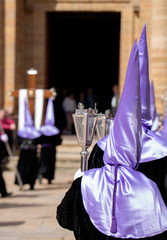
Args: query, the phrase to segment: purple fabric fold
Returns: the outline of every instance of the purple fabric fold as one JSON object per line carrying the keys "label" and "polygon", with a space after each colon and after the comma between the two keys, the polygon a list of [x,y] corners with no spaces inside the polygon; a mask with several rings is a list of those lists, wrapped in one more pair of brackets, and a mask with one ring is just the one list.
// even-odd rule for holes
{"label": "purple fabric fold", "polygon": [[112,203],[113,201],[112,210],[112,222],[111,229],[111,233],[116,233],[117,231],[117,225],[116,212],[116,208],[115,210],[116,204],[116,200],[117,184],[117,182],[118,184],[117,179],[118,165],[119,167],[118,163],[117,165],[115,165],[114,181],[113,196]]}

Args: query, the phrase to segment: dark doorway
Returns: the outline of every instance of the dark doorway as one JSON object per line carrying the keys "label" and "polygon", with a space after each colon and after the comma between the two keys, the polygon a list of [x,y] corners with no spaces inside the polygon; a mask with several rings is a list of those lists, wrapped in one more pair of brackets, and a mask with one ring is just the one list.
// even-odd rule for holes
{"label": "dark doorway", "polygon": [[76,99],[79,97],[79,93],[82,91],[86,92],[89,87],[93,88],[94,92],[98,98],[98,109],[103,112],[110,107],[110,101],[112,94],[112,87],[114,84],[118,84],[119,72],[119,53],[120,31],[120,13],[110,12],[49,12],[47,15],[47,32],[48,30],[47,49],[47,74],[49,85],[49,87],[55,87],[60,90],[64,88],[74,92]]}

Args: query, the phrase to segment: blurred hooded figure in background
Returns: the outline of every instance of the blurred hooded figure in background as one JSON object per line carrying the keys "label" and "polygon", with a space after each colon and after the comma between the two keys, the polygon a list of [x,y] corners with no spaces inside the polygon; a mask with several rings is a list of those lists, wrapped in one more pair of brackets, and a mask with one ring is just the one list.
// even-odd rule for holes
{"label": "blurred hooded figure in background", "polygon": [[49,98],[47,107],[46,112],[44,125],[40,127],[41,138],[41,142],[40,142],[42,146],[39,160],[39,164],[38,177],[41,183],[43,177],[47,179],[49,184],[51,184],[51,182],[54,178],[55,173],[56,155],[56,146],[60,144],[61,144],[62,140],[61,141],[60,133],[59,129],[55,126],[55,122],[54,109],[53,102],[51,98]]}
{"label": "blurred hooded figure in background", "polygon": [[[33,190],[37,176],[38,169],[37,148],[37,144],[39,144],[40,140],[41,133],[36,130],[34,126],[33,120],[30,113],[27,102],[25,100],[25,117],[24,128],[20,130],[19,129],[17,133],[18,137],[18,142],[20,146],[20,151],[18,163],[17,168],[20,174],[21,179],[24,185],[25,184],[29,184],[30,186],[30,190]],[[15,183],[15,184],[19,184],[16,178]]]}

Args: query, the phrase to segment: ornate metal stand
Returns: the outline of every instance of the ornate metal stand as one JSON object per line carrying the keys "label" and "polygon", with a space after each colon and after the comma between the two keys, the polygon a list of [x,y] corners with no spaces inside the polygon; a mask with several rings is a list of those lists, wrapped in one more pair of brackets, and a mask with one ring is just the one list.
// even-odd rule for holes
{"label": "ornate metal stand", "polygon": [[83,172],[87,170],[88,162],[87,164],[89,152],[88,153],[87,148],[91,146],[93,139],[96,124],[97,116],[97,110],[95,109],[84,109],[84,105],[80,103],[79,102],[78,107],[73,115],[74,124],[76,132],[77,138],[77,140],[79,144],[82,148],[82,151],[80,152],[81,156],[81,171]]}

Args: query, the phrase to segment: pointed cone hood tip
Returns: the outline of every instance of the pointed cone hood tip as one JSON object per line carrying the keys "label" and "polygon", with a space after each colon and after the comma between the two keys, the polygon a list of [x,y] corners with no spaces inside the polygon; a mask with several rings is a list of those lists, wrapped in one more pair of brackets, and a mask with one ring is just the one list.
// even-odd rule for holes
{"label": "pointed cone hood tip", "polygon": [[147,47],[146,30],[146,25],[144,25],[143,31],[142,31],[139,42],[138,46],[139,56],[140,71],[140,75],[141,101],[142,120],[143,124],[144,123],[149,127],[151,127],[152,123],[150,111],[150,92],[149,73],[149,66],[148,51]]}
{"label": "pointed cone hood tip", "polygon": [[53,102],[52,98],[49,98],[47,106],[45,118],[44,125],[40,128],[40,132],[44,135],[47,136],[51,136],[56,135],[60,133],[59,129],[53,124],[55,124],[55,120],[54,111]]}
{"label": "pointed cone hood tip", "polygon": [[25,117],[24,128],[20,130],[19,129],[17,133],[19,137],[30,139],[34,139],[39,137],[42,135],[35,129],[33,121],[31,114],[29,110],[27,101],[25,101],[25,107],[24,111]]}
{"label": "pointed cone hood tip", "polygon": [[53,102],[51,98],[49,98],[46,111],[45,122],[44,122],[47,126],[47,124],[52,125],[56,124],[55,123],[54,110],[53,106]]}
{"label": "pointed cone hood tip", "polygon": [[125,82],[121,98],[117,112],[109,135],[104,153],[103,159],[105,163],[109,163],[125,165],[132,166],[133,168],[137,165],[140,158],[141,148],[141,108],[140,89],[140,85],[139,62],[139,58],[137,44],[137,40],[135,40],[130,56],[127,69]]}
{"label": "pointed cone hood tip", "polygon": [[31,114],[29,110],[27,101],[25,101],[25,121],[24,126],[28,126],[32,127],[33,125],[33,120]]}

